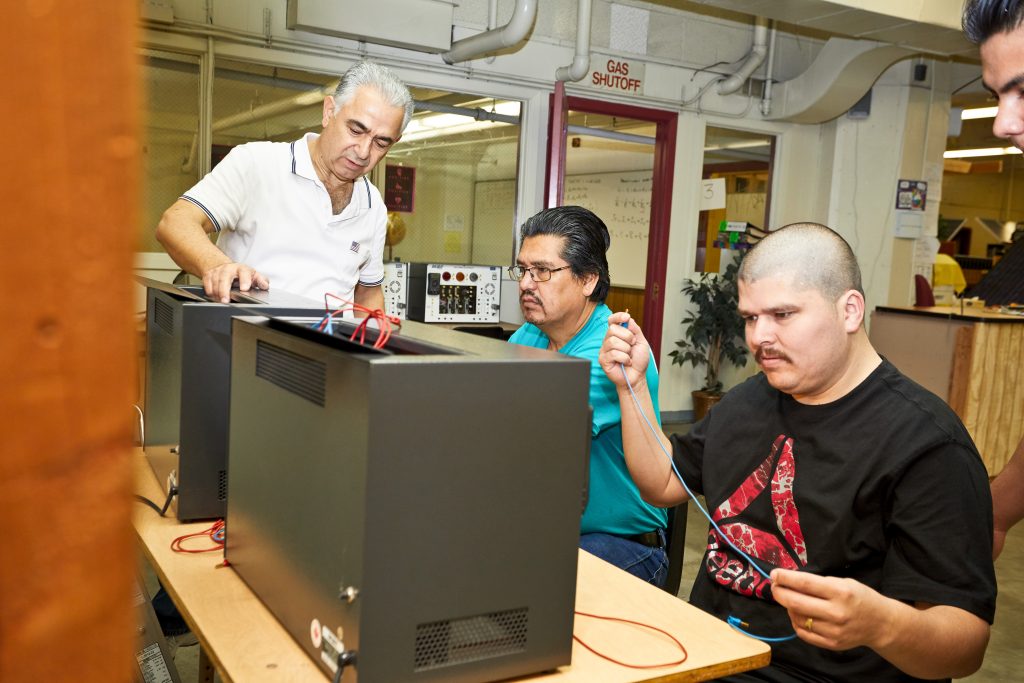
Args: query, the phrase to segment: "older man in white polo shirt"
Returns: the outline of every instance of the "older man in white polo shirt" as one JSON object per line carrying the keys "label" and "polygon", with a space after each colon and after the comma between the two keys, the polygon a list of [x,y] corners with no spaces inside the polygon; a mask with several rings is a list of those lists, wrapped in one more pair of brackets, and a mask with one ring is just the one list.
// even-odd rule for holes
{"label": "older man in white polo shirt", "polygon": [[[291,143],[257,142],[236,146],[212,171],[174,203],[162,216],[155,235],[175,262],[184,270],[202,278],[206,294],[226,303],[233,283],[242,290],[275,288],[312,298],[321,298],[328,292],[371,308],[383,308],[383,257],[387,212],[378,190],[365,177],[398,141],[413,112],[413,101],[405,85],[386,68],[370,62],[360,62],[345,72],[334,95],[324,99],[321,135],[311,134]],[[218,232],[216,246],[206,235]]]}

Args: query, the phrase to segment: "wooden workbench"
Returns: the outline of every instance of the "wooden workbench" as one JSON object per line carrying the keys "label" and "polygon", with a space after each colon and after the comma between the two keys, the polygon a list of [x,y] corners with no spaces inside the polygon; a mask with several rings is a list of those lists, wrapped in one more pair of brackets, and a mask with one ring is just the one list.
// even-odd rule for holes
{"label": "wooden workbench", "polygon": [[[324,681],[328,679],[231,568],[220,567],[221,553],[179,554],[169,548],[174,538],[209,527],[208,523],[182,524],[172,517],[160,517],[153,509],[139,504],[133,520],[143,552],[199,640],[202,649],[225,682],[259,683],[263,681]],[[652,669],[633,669],[605,661],[574,642],[571,666],[525,679],[536,683],[629,683],[637,681],[702,681],[763,666],[769,662],[770,650],[766,644],[738,634],[723,622],[581,550],[579,559],[576,604],[577,611],[623,618],[657,626],[669,632],[685,646],[689,656],[682,665]],[[649,630],[576,616],[574,633],[594,648],[625,661],[638,664],[671,661],[680,657],[678,648],[663,636]],[[164,499],[152,469],[140,450],[133,459],[138,494],[160,503]]]}

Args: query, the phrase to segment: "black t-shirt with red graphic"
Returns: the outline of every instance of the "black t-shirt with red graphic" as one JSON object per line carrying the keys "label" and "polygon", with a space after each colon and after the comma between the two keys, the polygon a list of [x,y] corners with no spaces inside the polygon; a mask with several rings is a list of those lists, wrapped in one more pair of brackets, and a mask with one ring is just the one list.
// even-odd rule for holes
{"label": "black t-shirt with red graphic", "polygon": [[[710,515],[735,544],[753,557],[766,573],[777,567],[808,571],[818,575],[853,578],[896,600],[956,606],[992,623],[995,607],[996,585],[992,560],[992,507],[987,472],[964,426],[946,404],[884,361],[862,384],[841,399],[825,405],[805,405],[772,388],[761,373],[731,390],[688,435],[672,437],[676,464],[692,491],[705,494]],[[691,603],[721,618],[737,616],[757,635],[771,637],[794,633],[786,611],[772,599],[770,583],[709,528],[708,546],[690,596]],[[772,644],[772,680],[914,681],[866,647],[835,653],[795,640]]]}

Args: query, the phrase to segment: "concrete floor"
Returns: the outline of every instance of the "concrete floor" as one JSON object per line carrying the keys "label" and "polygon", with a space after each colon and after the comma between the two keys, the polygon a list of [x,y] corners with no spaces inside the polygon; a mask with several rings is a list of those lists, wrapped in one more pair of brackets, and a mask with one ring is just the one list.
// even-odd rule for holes
{"label": "concrete floor", "polygon": [[1021,646],[1021,636],[1024,632],[1024,524],[1018,524],[1009,534],[1002,553],[996,562],[996,570],[998,585],[997,612],[983,666],[977,673],[962,680],[980,683],[1024,680],[1024,650]]}

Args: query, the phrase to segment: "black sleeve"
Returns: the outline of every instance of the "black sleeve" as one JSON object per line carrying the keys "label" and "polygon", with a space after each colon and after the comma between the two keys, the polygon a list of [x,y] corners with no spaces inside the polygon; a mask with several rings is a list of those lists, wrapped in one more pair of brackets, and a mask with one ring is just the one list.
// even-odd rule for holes
{"label": "black sleeve", "polygon": [[673,460],[678,471],[687,486],[694,494],[703,494],[702,476],[703,468],[703,457],[706,437],[707,423],[710,416],[706,416],[692,427],[688,433],[682,435],[674,434],[669,437],[672,444]]}
{"label": "black sleeve", "polygon": [[976,452],[960,444],[948,442],[930,449],[907,465],[893,486],[887,511],[886,532],[889,544],[884,570],[882,589],[885,594],[900,600],[953,606],[966,610],[991,623],[994,619],[996,586],[992,555],[993,520],[990,489],[985,468]]}

